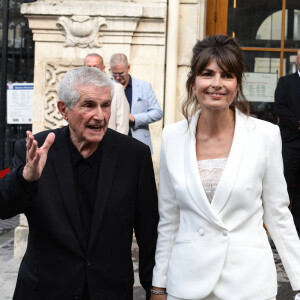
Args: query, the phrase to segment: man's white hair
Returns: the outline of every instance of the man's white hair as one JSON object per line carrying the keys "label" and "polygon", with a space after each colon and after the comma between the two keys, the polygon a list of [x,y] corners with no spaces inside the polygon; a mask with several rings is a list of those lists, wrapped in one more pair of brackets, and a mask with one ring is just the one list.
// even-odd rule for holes
{"label": "man's white hair", "polygon": [[58,94],[59,100],[63,101],[70,110],[72,110],[80,97],[80,88],[83,86],[93,85],[99,87],[109,87],[111,92],[111,97],[113,98],[114,91],[114,87],[112,81],[107,75],[96,68],[92,68],[85,66],[73,69],[69,71],[65,74],[60,82],[58,90]]}

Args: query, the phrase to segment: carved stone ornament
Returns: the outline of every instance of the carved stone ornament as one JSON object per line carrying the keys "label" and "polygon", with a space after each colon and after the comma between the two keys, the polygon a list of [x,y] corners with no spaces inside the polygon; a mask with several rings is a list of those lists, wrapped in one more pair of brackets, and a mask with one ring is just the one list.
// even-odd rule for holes
{"label": "carved stone ornament", "polygon": [[66,40],[65,47],[73,47],[77,46],[81,48],[87,48],[85,47],[95,48],[93,47],[100,48],[101,46],[98,40],[100,28],[104,28],[107,26],[105,18],[101,17],[97,17],[93,18],[89,16],[73,16],[71,17],[60,17],[57,26],[63,27],[65,33]]}
{"label": "carved stone ornament", "polygon": [[70,62],[66,61],[62,62],[48,62],[46,65],[46,85],[45,89],[44,118],[44,130],[58,128],[67,125],[67,123],[62,117],[60,113],[57,108],[58,94],[58,89],[59,83],[63,76],[66,72],[77,67],[82,66],[82,61],[78,60],[79,61],[74,61]]}

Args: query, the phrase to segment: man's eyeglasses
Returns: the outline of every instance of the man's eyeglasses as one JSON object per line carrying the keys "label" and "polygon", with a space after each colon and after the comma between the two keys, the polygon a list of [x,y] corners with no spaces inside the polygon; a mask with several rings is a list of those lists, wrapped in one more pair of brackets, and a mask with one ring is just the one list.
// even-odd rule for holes
{"label": "man's eyeglasses", "polygon": [[113,78],[117,78],[118,77],[123,78],[124,76],[124,72],[118,73],[112,73],[114,72],[111,73]]}

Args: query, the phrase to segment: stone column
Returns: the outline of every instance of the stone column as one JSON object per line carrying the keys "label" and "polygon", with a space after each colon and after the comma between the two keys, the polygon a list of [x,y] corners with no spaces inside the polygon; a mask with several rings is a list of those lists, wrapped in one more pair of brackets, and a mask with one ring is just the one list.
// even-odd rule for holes
{"label": "stone column", "polygon": [[203,39],[205,35],[206,4],[206,0],[180,0],[179,16],[178,49],[178,58],[177,62],[178,66],[177,71],[177,87],[176,108],[177,106],[176,115],[176,121],[181,120],[183,117],[180,111],[181,102],[186,96],[185,84],[187,79],[187,75],[189,71],[189,67],[192,54],[192,49],[198,39]]}
{"label": "stone column", "polygon": [[[162,108],[163,108],[165,60],[165,40],[167,0],[145,1],[141,0],[131,1],[102,1],[66,0],[62,1],[56,0],[39,0],[32,3],[21,4],[21,12],[29,21],[29,26],[32,30],[35,43],[34,96],[33,133],[66,125],[56,108],[58,83],[65,72],[75,67],[82,65],[84,57],[89,53],[96,52],[103,56],[104,62],[109,70],[108,63],[111,55],[117,52],[125,53],[130,61],[132,77],[150,81]],[[154,151],[153,160],[157,181],[162,124],[162,120],[150,125]],[[26,221],[22,216],[20,225],[15,232],[15,255],[21,257],[25,251],[28,230]]]}
{"label": "stone column", "polygon": [[169,78],[166,82],[165,105],[164,125],[170,124],[176,121],[176,117],[177,103],[176,99],[177,97],[177,85],[173,83],[177,81],[177,70],[178,66],[177,62],[178,58],[178,44],[179,14],[180,0],[174,0],[169,4],[168,15],[167,44],[166,67],[166,78]]}
{"label": "stone column", "polygon": [[28,230],[28,225],[27,220],[24,214],[21,214],[20,217],[20,225],[15,229],[14,234],[14,257],[19,258],[23,257],[27,246]]}

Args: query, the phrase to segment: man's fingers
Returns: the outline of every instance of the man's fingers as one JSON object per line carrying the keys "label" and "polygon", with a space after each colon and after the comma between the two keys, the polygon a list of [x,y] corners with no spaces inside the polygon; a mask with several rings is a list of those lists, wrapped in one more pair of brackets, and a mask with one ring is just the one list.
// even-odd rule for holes
{"label": "man's fingers", "polygon": [[26,130],[27,139],[31,134],[32,136],[32,132],[28,130],[27,132]]}
{"label": "man's fingers", "polygon": [[41,156],[40,155],[38,152],[36,152],[34,157],[29,161],[27,161],[22,174],[24,179],[31,182],[39,179],[40,177],[40,175],[39,168],[38,168]]}
{"label": "man's fingers", "polygon": [[28,148],[28,153],[30,161],[31,160],[33,160],[36,155],[37,151],[37,141],[33,140],[31,142],[30,148]]}
{"label": "man's fingers", "polygon": [[52,132],[50,132],[47,137],[42,147],[40,148],[46,150],[47,152],[53,143],[55,139],[55,134]]}
{"label": "man's fingers", "polygon": [[37,151],[32,159],[32,163],[31,161],[32,165],[33,170],[34,169],[38,167],[39,162],[40,158],[40,155]]}
{"label": "man's fingers", "polygon": [[[27,131],[27,140],[26,145],[27,149],[30,153],[30,157],[33,158],[34,155],[31,155],[38,149],[37,147],[37,142],[34,138],[30,131]],[[52,132],[48,134],[48,135],[44,142],[43,146],[40,148],[39,149],[43,149],[47,151],[49,150],[55,139],[55,134]]]}
{"label": "man's fingers", "polygon": [[31,149],[32,143],[34,139],[34,138],[30,131],[28,131],[26,132],[27,136],[26,141],[26,146],[27,150],[30,150]]}

